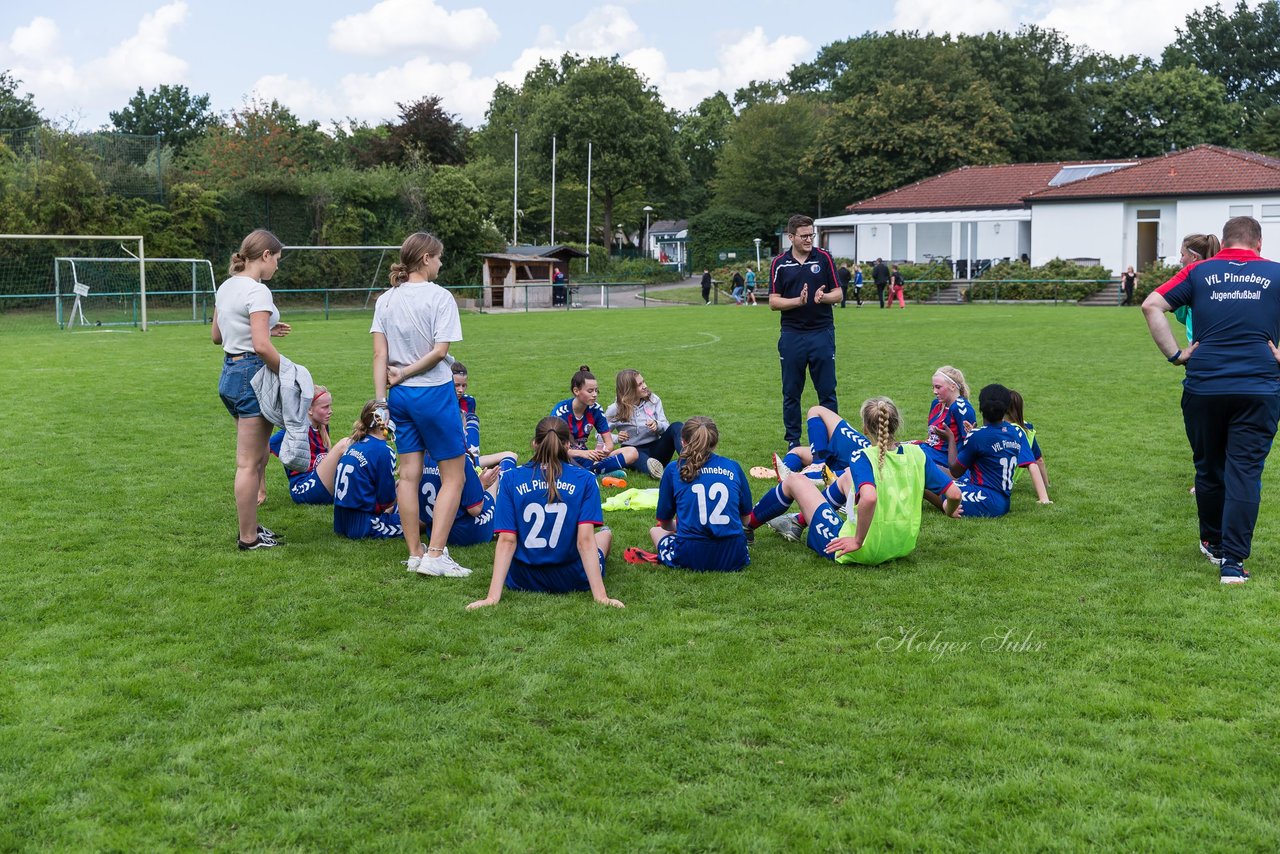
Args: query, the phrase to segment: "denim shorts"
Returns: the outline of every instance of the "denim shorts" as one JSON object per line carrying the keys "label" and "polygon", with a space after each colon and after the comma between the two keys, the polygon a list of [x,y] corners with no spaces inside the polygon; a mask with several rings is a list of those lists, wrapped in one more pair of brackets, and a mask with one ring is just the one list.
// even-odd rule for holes
{"label": "denim shorts", "polygon": [[261,417],[261,409],[251,384],[252,377],[265,366],[263,360],[257,354],[249,354],[233,361],[229,356],[225,358],[218,389],[220,398],[233,418],[250,417]]}

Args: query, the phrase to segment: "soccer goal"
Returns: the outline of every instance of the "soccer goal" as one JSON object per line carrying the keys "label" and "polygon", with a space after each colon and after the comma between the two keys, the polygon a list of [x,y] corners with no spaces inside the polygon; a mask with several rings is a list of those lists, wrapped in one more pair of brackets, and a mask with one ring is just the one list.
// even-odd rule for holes
{"label": "soccer goal", "polygon": [[[74,328],[129,325],[145,330],[148,322],[145,248],[144,237],[137,235],[56,235],[0,234],[0,315],[6,328],[39,327],[70,329]],[[96,288],[92,282],[68,280],[63,288],[56,260],[61,257],[108,258],[122,267],[132,267],[132,284],[124,291],[102,284]],[[69,325],[73,309],[76,317],[76,327]]]}
{"label": "soccer goal", "polygon": [[285,315],[306,311],[323,311],[327,317],[332,312],[371,310],[376,296],[389,286],[390,265],[398,259],[399,246],[381,245],[285,245],[279,269],[270,282],[275,303]]}
{"label": "soccer goal", "polygon": [[58,296],[58,323],[63,327],[137,325],[144,314],[149,324],[188,323],[207,323],[211,315],[216,283],[211,262],[206,259],[61,256],[54,259],[54,287]]}

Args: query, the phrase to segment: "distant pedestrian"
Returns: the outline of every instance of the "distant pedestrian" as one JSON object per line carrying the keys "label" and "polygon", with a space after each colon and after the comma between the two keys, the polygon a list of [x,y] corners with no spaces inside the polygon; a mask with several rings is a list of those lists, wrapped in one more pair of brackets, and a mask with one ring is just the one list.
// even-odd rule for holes
{"label": "distant pedestrian", "polygon": [[745,280],[741,273],[735,270],[732,279],[732,289],[731,294],[736,304],[743,305],[743,296],[745,285]]}
{"label": "distant pedestrian", "polygon": [[701,294],[705,304],[709,306],[712,283],[712,278],[709,269],[705,269],[701,281]]}
{"label": "distant pedestrian", "polygon": [[862,304],[861,293],[864,283],[863,275],[860,264],[855,263],[853,270],[853,283],[856,305],[860,308]]}
{"label": "distant pedestrian", "polygon": [[1133,266],[1129,266],[1126,271],[1122,274],[1121,282],[1124,295],[1121,305],[1127,306],[1132,304],[1136,280],[1136,274]]}
{"label": "distant pedestrian", "polygon": [[842,263],[837,271],[837,277],[841,291],[840,307],[845,308],[852,275],[850,271],[848,263]]}
{"label": "distant pedestrian", "polygon": [[904,294],[905,281],[899,271],[899,267],[895,263],[892,267],[890,282],[890,293],[889,304],[891,309],[894,300],[896,299],[901,308],[905,309]]}
{"label": "distant pedestrian", "polygon": [[756,275],[753,267],[748,266],[745,277],[745,295],[747,304],[753,306],[757,304],[755,293],[756,281]]}
{"label": "distant pedestrian", "polygon": [[885,291],[889,284],[890,280],[890,271],[881,258],[877,258],[872,270],[872,275],[873,281],[877,290],[880,308],[885,309]]}

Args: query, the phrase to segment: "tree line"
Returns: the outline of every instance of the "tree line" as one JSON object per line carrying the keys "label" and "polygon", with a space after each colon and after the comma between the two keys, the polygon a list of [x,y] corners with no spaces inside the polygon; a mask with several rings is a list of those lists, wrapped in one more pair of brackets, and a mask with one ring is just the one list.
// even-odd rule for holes
{"label": "tree line", "polygon": [[[1159,59],[1101,53],[1076,46],[1056,31],[1035,26],[970,36],[874,31],[832,42],[779,80],[756,81],[731,94],[718,92],[686,111],[668,109],[654,87],[616,57],[586,58],[571,54],[538,64],[518,86],[498,85],[480,128],[466,128],[432,93],[399,105],[397,117],[380,123],[302,121],[284,103],[253,101],[220,116],[208,99],[176,84],[139,91],[110,118],[110,132],[155,140],[131,165],[111,164],[109,151],[83,144],[84,134],[56,128],[10,74],[0,72],[0,128],[28,130],[0,134],[0,230],[25,233],[142,232],[157,254],[220,258],[250,227],[267,225],[295,244],[396,244],[408,230],[425,227],[439,233],[449,248],[443,276],[460,283],[478,280],[478,252],[498,249],[516,233],[520,242],[581,243],[586,232],[587,162],[591,161],[592,243],[638,239],[648,204],[655,219],[691,218],[692,234],[740,235],[739,247],[772,235],[791,212],[834,215],[850,203],[962,165],[1152,156],[1199,143],[1216,143],[1280,156],[1280,5],[1270,0],[1252,8],[1240,0],[1234,7],[1207,6],[1190,13]],[[129,168],[161,175],[157,197],[122,188],[118,177]],[[518,131],[521,187],[513,222],[513,141]],[[555,231],[552,235],[552,146],[555,150]]]}

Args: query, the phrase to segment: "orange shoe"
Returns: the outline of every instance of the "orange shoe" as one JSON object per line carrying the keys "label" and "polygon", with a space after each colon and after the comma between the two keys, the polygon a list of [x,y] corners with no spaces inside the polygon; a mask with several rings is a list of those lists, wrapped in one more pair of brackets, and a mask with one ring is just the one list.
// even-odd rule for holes
{"label": "orange shoe", "polygon": [[606,476],[601,481],[602,485],[606,487],[623,489],[628,485],[626,480],[618,477]]}

